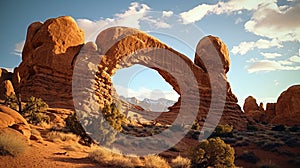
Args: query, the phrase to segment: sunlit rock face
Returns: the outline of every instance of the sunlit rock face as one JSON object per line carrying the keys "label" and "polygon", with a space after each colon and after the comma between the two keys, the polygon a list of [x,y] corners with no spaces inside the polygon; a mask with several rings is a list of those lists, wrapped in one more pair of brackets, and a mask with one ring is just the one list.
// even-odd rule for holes
{"label": "sunlit rock face", "polygon": [[[194,62],[184,55],[166,45],[155,38],[141,31],[135,29],[123,27],[115,27],[104,30],[98,36],[95,43],[90,42],[84,45],[84,33],[76,24],[73,18],[66,16],[48,20],[44,23],[36,22],[31,24],[28,29],[26,40],[22,55],[22,63],[15,70],[14,74],[20,73],[21,79],[21,91],[23,99],[30,96],[41,97],[52,107],[74,108],[73,97],[86,96],[92,98],[80,104],[85,111],[91,112],[115,101],[118,97],[113,86],[112,77],[118,69],[129,67],[135,64],[140,64],[157,71],[173,88],[180,96],[179,101],[169,108],[169,112],[155,113],[157,117],[155,120],[162,123],[170,124],[174,121],[181,109],[185,109],[188,111],[182,112],[182,118],[190,116],[184,114],[192,113],[196,115],[197,122],[202,126],[207,119],[209,113],[216,114],[221,117],[220,124],[228,124],[233,125],[236,129],[245,128],[247,122],[237,102],[237,98],[232,92],[226,74],[229,71],[230,61],[227,47],[218,37],[208,36],[200,40],[197,46]],[[153,113],[146,111],[134,106],[131,108],[138,109],[141,113],[145,112],[148,115],[154,115]],[[16,75],[14,75],[13,83],[17,91],[18,89]],[[79,60],[80,66],[75,68],[76,73],[74,73],[74,67]]]}

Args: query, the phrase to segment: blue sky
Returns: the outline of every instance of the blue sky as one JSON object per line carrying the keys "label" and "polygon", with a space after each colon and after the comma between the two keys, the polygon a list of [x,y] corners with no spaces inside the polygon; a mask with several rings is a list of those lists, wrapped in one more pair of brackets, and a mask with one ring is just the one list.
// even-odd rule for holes
{"label": "blue sky", "polygon": [[[231,58],[231,67],[227,75],[231,84],[233,91],[239,99],[241,105],[247,96],[251,95],[264,102],[275,102],[280,93],[292,85],[300,83],[300,0],[294,0],[250,0],[231,0],[227,1],[205,0],[194,0],[136,1],[116,0],[104,1],[92,0],[88,1],[76,0],[62,0],[45,1],[29,0],[25,1],[9,0],[0,1],[0,15],[2,23],[0,37],[1,42],[0,59],[0,67],[11,68],[18,66],[21,61],[20,52],[26,36],[26,31],[29,24],[36,21],[44,21],[49,18],[57,17],[63,15],[71,15],[86,34],[86,41],[92,40],[92,34],[98,26],[108,25],[113,22],[139,28],[140,19],[146,19],[161,30],[167,30],[175,26],[162,20],[149,17],[149,12],[157,11],[164,15],[180,18],[182,27],[199,27],[205,35],[211,34],[219,37],[227,44]],[[114,80],[120,92],[129,87],[129,96],[135,96],[141,98],[151,95],[151,90],[161,90],[163,97],[172,98],[171,87],[164,82],[155,71],[136,66],[128,70],[118,71]],[[154,33],[153,35],[169,45],[186,54],[193,60],[194,54],[186,47],[182,47],[180,42],[188,40],[179,37],[178,42]],[[122,76],[130,71],[138,72],[126,85],[122,84]],[[197,38],[201,35],[189,34],[189,37]],[[152,76],[151,80],[142,76]],[[133,21],[127,18],[134,15]],[[187,43],[193,45],[193,41]]]}

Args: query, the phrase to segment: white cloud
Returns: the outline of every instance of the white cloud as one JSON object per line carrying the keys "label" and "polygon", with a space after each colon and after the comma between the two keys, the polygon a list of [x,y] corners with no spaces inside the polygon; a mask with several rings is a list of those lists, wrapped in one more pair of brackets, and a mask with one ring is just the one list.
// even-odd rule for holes
{"label": "white cloud", "polygon": [[243,9],[244,10],[249,10],[247,11],[256,10],[261,6],[264,6],[265,4],[274,3],[277,1],[275,0],[263,0],[265,1],[254,0],[248,1],[250,0],[231,0],[227,2],[219,2],[216,4],[211,5],[207,4],[201,4],[190,10],[185,12],[180,13],[180,15],[184,24],[195,23],[193,22],[199,21],[207,15],[210,14],[215,14],[220,15],[225,13],[226,14],[231,14],[232,12],[236,12],[237,14],[241,14]]}
{"label": "white cloud", "polygon": [[162,12],[163,16],[164,17],[171,17],[173,15],[173,11],[164,11]]}
{"label": "white cloud", "polygon": [[25,42],[26,41],[22,41],[15,44],[15,46],[14,51],[12,53],[21,57],[22,56],[22,52]]}
{"label": "white cloud", "polygon": [[[112,26],[112,24],[120,26],[125,26],[135,28],[140,28],[139,21],[145,17],[146,12],[150,11],[151,8],[145,4],[140,4],[136,2],[132,2],[130,7],[125,11],[122,13],[115,14],[114,18],[103,18],[97,21],[92,21],[88,19],[78,19],[76,20],[79,27],[83,29],[85,33],[86,41],[95,41],[95,39],[99,32],[104,29]],[[161,26],[165,26],[167,25],[162,25],[162,23],[157,23],[157,25]]]}
{"label": "white cloud", "polygon": [[186,12],[180,13],[180,15],[184,24],[194,23],[195,22],[200,20],[216,7],[218,5],[210,5],[206,4],[202,4]]}
{"label": "white cloud", "polygon": [[273,59],[279,57],[280,57],[283,55],[279,53],[268,53],[262,52],[259,54],[263,55],[266,59]]}
{"label": "white cloud", "polygon": [[115,89],[116,89],[119,96],[130,97],[134,97],[140,100],[142,100],[146,98],[150,98],[151,99],[156,100],[160,98],[164,98],[170,100],[177,101],[179,96],[175,91],[159,91],[158,93],[156,89],[155,91],[145,88],[140,88],[137,90],[130,89],[120,85],[114,85]]}
{"label": "white cloud", "polygon": [[300,5],[299,3],[294,6],[290,7],[278,7],[276,3],[272,3],[261,7],[256,10],[250,20],[246,22],[244,26],[246,30],[250,32],[260,36],[265,37],[272,39],[276,39],[282,41],[296,41],[300,42],[300,17],[299,13],[300,9]]}
{"label": "white cloud", "polygon": [[258,72],[263,71],[267,72],[271,71],[282,70],[300,70],[300,66],[296,66],[283,64],[279,61],[271,60],[263,60],[251,59],[247,62],[251,62],[252,64],[246,67],[247,71],[250,73]]}
{"label": "white cloud", "polygon": [[239,17],[235,20],[235,24],[238,24],[244,21],[243,20],[241,17]]}
{"label": "white cloud", "polygon": [[155,19],[153,19],[150,17],[145,16],[145,17],[140,20],[147,21],[147,22],[152,24],[150,25],[155,27],[153,28],[170,28],[171,26],[171,25],[157,18]]}
{"label": "white cloud", "polygon": [[300,56],[293,56],[289,58],[290,61],[300,63]]}
{"label": "white cloud", "polygon": [[255,42],[242,42],[237,46],[233,46],[231,53],[233,53],[235,55],[237,54],[244,55],[249,51],[250,51],[256,48],[261,49],[269,49],[267,48],[275,47],[279,48],[283,47],[281,43],[280,45],[280,42],[276,40],[271,40],[271,41],[263,39],[260,39]]}
{"label": "white cloud", "polygon": [[273,81],[275,86],[278,86],[279,84],[278,80],[275,80]]}

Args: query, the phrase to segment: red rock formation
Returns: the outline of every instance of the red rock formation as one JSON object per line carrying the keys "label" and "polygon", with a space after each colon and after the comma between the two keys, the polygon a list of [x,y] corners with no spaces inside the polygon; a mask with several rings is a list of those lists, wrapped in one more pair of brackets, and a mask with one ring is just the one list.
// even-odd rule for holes
{"label": "red rock formation", "polygon": [[244,104],[243,109],[245,113],[248,113],[252,111],[255,111],[259,110],[259,106],[258,106],[255,98],[251,96],[248,96],[245,100]]}
{"label": "red rock formation", "polygon": [[72,104],[71,85],[73,68],[73,64],[76,56],[79,52],[84,42],[84,33],[77,25],[74,19],[68,16],[64,16],[57,18],[48,20],[44,23],[38,22],[33,23],[28,27],[26,40],[22,54],[22,63],[15,70],[14,74],[15,74],[13,82],[16,89],[18,92],[18,87],[16,75],[19,71],[21,79],[21,91],[23,99],[32,96],[39,97],[45,100],[50,106],[59,107],[70,107]]}
{"label": "red rock formation", "polygon": [[[161,122],[169,123],[175,119],[180,109],[185,109],[195,114],[200,114],[196,117],[201,124],[209,118],[218,123],[218,118],[222,117],[220,123],[223,124],[227,123],[232,125],[236,128],[241,128],[245,127],[247,121],[237,103],[237,99],[232,92],[225,73],[228,72],[230,63],[227,46],[217,37],[209,36],[201,40],[197,46],[194,63],[187,57],[164,44],[158,40],[150,36],[143,32],[133,29],[121,27],[114,27],[101,32],[96,41],[97,46],[91,43],[86,44],[80,54],[86,63],[77,69],[83,74],[76,73],[75,76],[78,80],[73,89],[76,91],[73,96],[78,97],[83,96],[79,94],[96,94],[96,96],[92,96],[94,101],[90,100],[86,100],[84,104],[80,104],[85,111],[93,112],[98,106],[102,107],[106,104],[113,102],[116,97],[114,89],[112,85],[111,76],[120,68],[124,68],[136,64],[144,65],[157,71],[173,88],[181,97],[177,103],[172,107],[168,113],[161,113],[161,115],[157,120]],[[59,18],[47,20],[44,24],[38,22],[34,23],[29,26],[27,36],[22,55],[22,62],[15,72],[19,72],[21,77],[21,91],[23,98],[31,96],[40,97],[46,101],[52,107],[56,107],[73,108],[72,91],[72,87],[71,83],[76,56],[82,47],[84,40],[83,32],[77,26],[74,20],[69,17],[59,17]],[[87,83],[93,88],[91,93],[88,88],[80,87]],[[88,80],[90,76],[86,75],[95,75],[92,82]],[[216,118],[207,116],[209,110]],[[92,72],[95,68],[99,71],[95,74]],[[185,112],[179,118],[185,118]],[[94,58],[88,58],[89,55],[94,55]],[[14,81],[15,86],[17,82],[15,76]]]}
{"label": "red rock formation", "polygon": [[9,127],[13,128],[21,133],[27,137],[27,139],[29,139],[31,134],[31,130],[30,127],[27,122],[19,113],[14,110],[2,105],[0,105],[0,130],[5,128]]}
{"label": "red rock formation", "polygon": [[9,95],[15,94],[13,86],[10,80],[7,80],[3,81],[0,85],[0,99],[4,100],[6,97],[7,96],[11,96]]}
{"label": "red rock formation", "polygon": [[295,125],[300,125],[300,85],[296,85],[289,87],[286,91],[282,92],[277,101],[276,106],[276,114],[275,118],[271,121],[273,124],[277,124],[290,125],[290,126]]}

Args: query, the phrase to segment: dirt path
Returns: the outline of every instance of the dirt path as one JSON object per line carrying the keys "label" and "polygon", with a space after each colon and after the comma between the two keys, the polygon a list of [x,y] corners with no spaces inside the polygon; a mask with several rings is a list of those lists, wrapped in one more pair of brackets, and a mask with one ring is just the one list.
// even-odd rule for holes
{"label": "dirt path", "polygon": [[99,167],[103,167],[93,161],[87,157],[89,148],[84,147],[79,151],[71,151],[63,149],[64,146],[71,145],[65,142],[63,143],[55,143],[47,141],[44,141],[43,144],[39,143],[35,141],[31,141],[31,144],[26,153],[20,155],[16,157],[8,156],[0,156],[0,168],[33,168],[33,167],[37,168],[54,167],[52,168],[58,167],[75,168],[82,167],[80,168]]}

